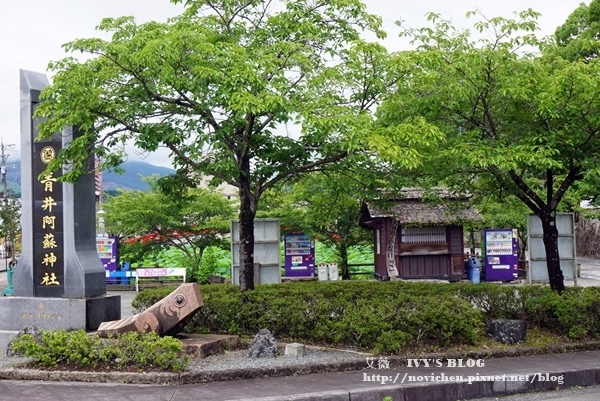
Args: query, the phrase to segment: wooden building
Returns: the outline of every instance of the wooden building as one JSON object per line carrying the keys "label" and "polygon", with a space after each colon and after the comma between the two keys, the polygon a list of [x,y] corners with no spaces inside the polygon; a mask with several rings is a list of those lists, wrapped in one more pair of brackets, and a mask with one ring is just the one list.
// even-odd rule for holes
{"label": "wooden building", "polygon": [[425,191],[417,189],[404,189],[395,200],[364,203],[361,212],[361,225],[374,230],[375,273],[381,277],[397,276],[404,279],[439,279],[456,281],[465,277],[463,229],[463,223],[469,221],[480,221],[481,217],[475,209],[469,206],[465,197],[457,196],[438,189],[438,201],[427,201],[423,199]]}

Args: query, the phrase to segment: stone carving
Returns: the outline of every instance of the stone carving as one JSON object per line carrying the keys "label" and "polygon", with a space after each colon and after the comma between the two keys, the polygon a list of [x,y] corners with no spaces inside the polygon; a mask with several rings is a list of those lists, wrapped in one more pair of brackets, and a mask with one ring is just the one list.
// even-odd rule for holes
{"label": "stone carving", "polygon": [[165,298],[144,311],[128,318],[119,320],[101,323],[98,329],[98,335],[102,337],[106,337],[120,333],[134,331],[141,333],[151,332],[151,331],[163,336],[168,335],[174,335],[180,332],[189,320],[203,305],[203,300],[197,283],[184,283]]}
{"label": "stone carving", "polygon": [[261,329],[255,336],[252,342],[247,355],[248,358],[276,357],[278,353],[277,345],[275,340],[269,330],[265,329]]}
{"label": "stone carving", "polygon": [[492,320],[489,325],[487,331],[487,335],[496,341],[506,344],[513,344],[525,342],[526,332],[526,324],[523,320],[500,319]]}

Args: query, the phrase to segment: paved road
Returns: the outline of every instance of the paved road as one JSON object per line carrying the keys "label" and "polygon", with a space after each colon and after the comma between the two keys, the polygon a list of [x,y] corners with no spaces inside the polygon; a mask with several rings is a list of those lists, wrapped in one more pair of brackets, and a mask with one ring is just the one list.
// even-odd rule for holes
{"label": "paved road", "polygon": [[581,279],[588,280],[590,279],[595,280],[600,280],[600,259],[582,258],[578,258],[577,260],[581,265]]}
{"label": "paved road", "polygon": [[522,394],[505,397],[483,398],[474,401],[575,401],[596,401],[600,400],[600,386],[593,386],[591,387],[569,389],[540,393]]}

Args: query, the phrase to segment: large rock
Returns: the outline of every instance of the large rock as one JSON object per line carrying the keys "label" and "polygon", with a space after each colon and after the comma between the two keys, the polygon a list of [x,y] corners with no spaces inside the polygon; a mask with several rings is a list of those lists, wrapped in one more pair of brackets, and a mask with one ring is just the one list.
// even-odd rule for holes
{"label": "large rock", "polygon": [[525,342],[526,332],[526,324],[523,320],[500,319],[492,320],[489,325],[487,331],[487,335],[496,341],[506,344],[513,344]]}
{"label": "large rock", "polygon": [[255,336],[252,342],[248,352],[247,357],[252,358],[275,357],[277,356],[278,352],[276,341],[270,331],[266,329],[261,329]]}

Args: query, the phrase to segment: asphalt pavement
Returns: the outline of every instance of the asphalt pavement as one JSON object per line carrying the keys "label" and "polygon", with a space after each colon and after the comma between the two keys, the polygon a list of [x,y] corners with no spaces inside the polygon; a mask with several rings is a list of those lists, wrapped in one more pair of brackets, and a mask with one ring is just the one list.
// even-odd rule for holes
{"label": "asphalt pavement", "polygon": [[477,401],[571,401],[575,400],[580,401],[598,401],[600,398],[600,386],[593,386],[589,387],[576,387],[569,389],[565,389],[554,391],[542,392],[538,393],[520,394],[498,398],[498,397],[478,399]]}
{"label": "asphalt pavement", "polygon": [[[575,386],[600,386],[600,351],[585,351],[505,358],[469,358],[459,354],[443,357],[401,362],[384,358],[365,358],[364,368],[359,370],[278,377],[268,377],[196,384],[185,384],[190,378],[182,374],[174,385],[125,384],[121,382],[135,382],[135,377],[147,377],[152,374],[140,373],[132,375],[123,374],[117,382],[105,383],[100,382],[54,381],[49,379],[61,380],[60,374],[41,376],[32,373],[28,380],[13,380],[15,372],[8,369],[0,370],[0,399],[4,401],[29,400],[60,401],[81,400],[156,400],[182,401],[193,400],[265,400],[269,401],[290,400],[332,401],[385,400],[420,401],[451,401],[471,399],[475,400],[521,393],[552,391],[547,395],[562,394],[554,390],[568,391]],[[580,258],[582,276],[577,283],[583,286],[600,285],[600,276],[595,274],[596,267],[600,270],[600,261]],[[132,314],[131,303],[135,292],[111,292],[122,296],[123,316]],[[600,394],[594,392],[599,387],[591,387],[581,401],[600,398]],[[0,290],[6,286],[5,273],[0,273]],[[99,375],[94,380],[109,380],[119,376]],[[82,374],[77,380],[86,380],[86,376]]]}
{"label": "asphalt pavement", "polygon": [[[344,401],[373,400],[382,401],[386,397],[400,401],[451,401],[505,396],[510,394],[567,389],[577,386],[592,386],[600,384],[600,351],[583,352],[510,358],[482,359],[478,367],[476,360],[462,359],[463,367],[458,367],[458,360],[443,361],[439,367],[377,366],[355,371],[265,378],[196,384],[162,385],[150,385],[107,383],[60,382],[41,380],[0,380],[0,397],[3,401],[30,400],[80,401],[85,394],[85,400],[162,400],[177,401],[200,400],[278,400],[311,400]],[[365,367],[370,366],[365,359]]]}

